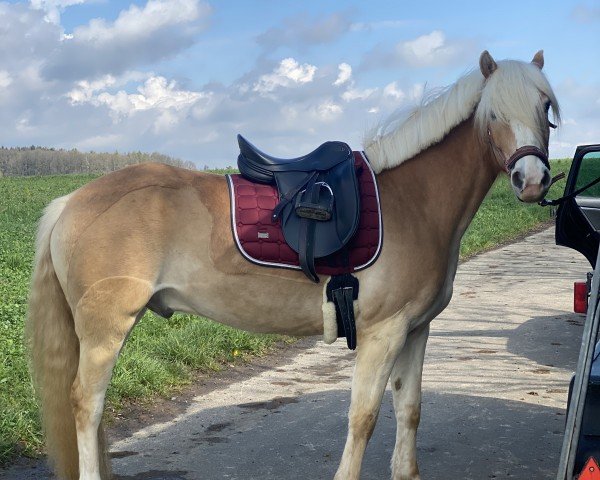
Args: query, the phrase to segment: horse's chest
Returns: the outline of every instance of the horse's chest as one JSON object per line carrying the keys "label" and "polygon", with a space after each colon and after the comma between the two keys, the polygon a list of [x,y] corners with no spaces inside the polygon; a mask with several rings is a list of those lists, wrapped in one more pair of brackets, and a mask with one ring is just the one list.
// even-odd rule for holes
{"label": "horse's chest", "polygon": [[447,307],[451,300],[453,292],[453,284],[457,269],[459,254],[458,246],[453,249],[453,253],[448,263],[447,268],[442,277],[441,288],[439,284],[433,289],[434,293],[430,297],[429,302],[424,307],[424,311],[411,322],[413,327],[429,322],[442,312]]}

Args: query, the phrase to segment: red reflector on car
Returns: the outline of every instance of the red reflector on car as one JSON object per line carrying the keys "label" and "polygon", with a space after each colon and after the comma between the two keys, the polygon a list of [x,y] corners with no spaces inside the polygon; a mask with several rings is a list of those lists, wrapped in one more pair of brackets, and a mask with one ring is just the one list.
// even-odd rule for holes
{"label": "red reflector on car", "polygon": [[574,282],[574,313],[580,313],[584,314],[587,312],[588,302],[588,295],[587,286],[586,282]]}

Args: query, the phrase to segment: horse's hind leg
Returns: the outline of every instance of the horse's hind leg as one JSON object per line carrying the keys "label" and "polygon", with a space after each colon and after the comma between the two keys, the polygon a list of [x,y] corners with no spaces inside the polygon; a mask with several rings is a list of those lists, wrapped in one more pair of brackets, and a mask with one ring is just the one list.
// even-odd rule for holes
{"label": "horse's hind leg", "polygon": [[388,381],[393,364],[406,338],[404,319],[395,317],[372,327],[367,331],[359,333],[356,364],[352,382],[351,402],[349,416],[348,434],[340,465],[335,476],[335,480],[358,480],[364,452],[374,429],[379,411],[383,394]]}
{"label": "horse's hind leg", "polygon": [[416,439],[417,430],[420,419],[422,373],[425,349],[429,331],[429,323],[419,327],[408,335],[405,345],[395,363],[390,378],[393,395],[393,401],[397,424],[396,441],[391,463],[393,480],[416,480],[420,478],[417,462]]}
{"label": "horse's hind leg", "polygon": [[105,395],[117,357],[128,334],[142,312],[152,293],[150,283],[127,277],[115,277],[99,281],[89,288],[78,303],[74,316],[76,333],[80,342],[80,359],[77,373],[72,389],[71,397],[77,432],[80,480],[105,480],[110,478],[110,467],[100,439],[101,434],[99,430],[104,404]]}

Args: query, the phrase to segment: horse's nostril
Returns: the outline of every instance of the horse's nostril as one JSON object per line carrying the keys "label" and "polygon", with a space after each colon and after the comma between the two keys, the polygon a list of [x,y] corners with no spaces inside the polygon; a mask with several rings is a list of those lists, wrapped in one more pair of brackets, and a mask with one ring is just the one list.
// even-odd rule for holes
{"label": "horse's nostril", "polygon": [[518,171],[514,171],[511,176],[511,181],[514,187],[520,190],[522,190],[523,186],[523,180],[520,172]]}
{"label": "horse's nostril", "polygon": [[541,184],[545,186],[545,187],[549,185],[551,180],[550,172],[547,170],[545,170],[544,173]]}

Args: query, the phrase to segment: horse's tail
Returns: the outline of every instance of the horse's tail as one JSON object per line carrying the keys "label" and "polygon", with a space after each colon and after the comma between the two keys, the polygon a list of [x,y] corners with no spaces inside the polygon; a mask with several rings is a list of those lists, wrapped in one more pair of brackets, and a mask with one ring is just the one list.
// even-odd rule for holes
{"label": "horse's tail", "polygon": [[57,277],[51,256],[50,243],[52,231],[67,203],[69,195],[55,200],[47,207],[38,227],[36,250],[29,302],[29,307],[25,331],[26,341],[30,350],[32,374],[41,405],[43,423],[46,439],[48,457],[60,479],[78,479],[78,455],[75,422],[70,399],[71,388],[77,371],[79,359],[79,342],[75,333],[73,315]]}

